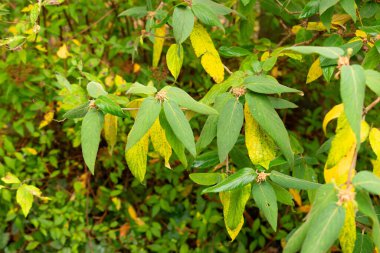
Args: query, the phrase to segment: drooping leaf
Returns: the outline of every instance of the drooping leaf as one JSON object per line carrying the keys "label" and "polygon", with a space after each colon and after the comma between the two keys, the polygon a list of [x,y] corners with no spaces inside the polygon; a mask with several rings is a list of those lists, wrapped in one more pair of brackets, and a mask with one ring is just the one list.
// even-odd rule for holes
{"label": "drooping leaf", "polygon": [[257,173],[251,168],[244,168],[239,170],[235,173],[229,176],[214,186],[207,188],[202,191],[202,194],[213,192],[224,192],[240,188],[250,183],[256,179],[257,175]]}
{"label": "drooping leaf", "polygon": [[166,34],[166,26],[164,25],[160,27],[155,29],[154,35],[153,54],[152,66],[155,67],[157,67],[160,59],[164,43]]}
{"label": "drooping leaf", "polygon": [[216,184],[222,180],[222,175],[219,173],[193,173],[189,175],[189,176],[192,181],[198,184],[207,186]]}
{"label": "drooping leaf", "polygon": [[319,0],[313,0],[308,2],[307,2],[301,13],[299,17],[299,19],[307,18],[312,16],[319,12]]}
{"label": "drooping leaf", "polygon": [[179,107],[175,102],[170,100],[166,100],[163,104],[165,115],[168,122],[175,135],[183,144],[190,153],[195,157],[196,153],[195,143],[192,130],[188,121],[183,113]]}
{"label": "drooping leaf", "polygon": [[212,26],[216,26],[223,30],[224,32],[224,28],[216,13],[213,10],[211,6],[207,5],[204,4],[203,1],[193,1],[192,4],[192,8],[191,8],[194,14],[199,20],[203,24]]}
{"label": "drooping leaf", "polygon": [[211,107],[200,102],[198,102],[191,97],[191,96],[181,89],[173,86],[167,86],[163,88],[167,93],[167,98],[173,101],[179,105],[184,107],[187,109],[203,114],[219,114],[216,110]]}
{"label": "drooping leaf", "polygon": [[94,174],[95,164],[97,154],[100,141],[100,137],[101,131],[103,127],[104,117],[103,113],[95,109],[91,108],[88,112],[84,118],[82,122],[81,133],[81,144],[83,157],[85,162],[92,174]]}
{"label": "drooping leaf", "polygon": [[373,70],[365,70],[365,75],[366,83],[368,87],[369,88],[379,96],[380,96],[380,72]]}
{"label": "drooping leaf", "polygon": [[190,35],[193,29],[194,25],[194,16],[192,12],[190,7],[186,6],[178,6],[174,8],[173,17],[173,32],[175,39],[178,44],[182,44]]}
{"label": "drooping leaf", "polygon": [[126,152],[134,145],[146,134],[160,114],[161,108],[161,103],[152,97],[147,97],[142,102],[137,114],[135,122],[129,134],[126,147]]}
{"label": "drooping leaf", "polygon": [[267,169],[269,168],[269,163],[276,158],[276,147],[275,143],[271,137],[264,131],[253,117],[250,111],[247,102],[244,107],[245,125],[245,141],[249,156],[253,164],[258,164],[262,166]]}
{"label": "drooping leaf", "polygon": [[339,117],[344,110],[344,108],[343,104],[337,104],[339,105],[335,105],[325,116],[323,120],[323,130],[326,135],[326,130],[327,126],[330,121]]}
{"label": "drooping leaf", "polygon": [[314,61],[309,70],[308,73],[306,82],[307,84],[312,82],[318,79],[318,78],[322,76],[322,70],[320,64],[320,58],[318,58],[318,59]]}
{"label": "drooping leaf", "polygon": [[354,177],[352,181],[355,187],[359,187],[373,194],[375,194],[380,195],[380,178],[379,178],[375,175],[372,173],[368,171],[361,171]]}
{"label": "drooping leaf", "polygon": [[275,190],[276,197],[278,202],[291,206],[294,206],[292,194],[287,190],[276,183],[269,181],[269,182],[273,188],[274,192]]}
{"label": "drooping leaf", "polygon": [[105,96],[108,94],[104,89],[102,85],[100,83],[93,81],[92,81],[87,84],[87,91],[90,96],[94,98],[97,98],[102,95]]}
{"label": "drooping leaf", "polygon": [[256,94],[252,93],[248,93],[245,97],[252,115],[259,124],[262,129],[274,140],[279,147],[282,152],[290,165],[293,166],[294,160],[294,155],[291,149],[290,143],[289,136],[283,123],[274,109],[269,99],[264,95]]}
{"label": "drooping leaf", "polygon": [[341,71],[340,91],[344,106],[344,110],[348,121],[352,129],[355,134],[358,147],[360,144],[360,132],[362,116],[364,100],[365,90],[365,76],[364,71],[362,67],[358,65],[352,65],[350,66],[342,66]]}
{"label": "drooping leaf", "polygon": [[156,119],[155,123],[154,123],[149,131],[149,135],[154,149],[160,156],[164,158],[165,162],[165,167],[169,168],[170,170],[170,165],[169,160],[172,154],[172,150],[170,145],[166,137],[165,130],[161,127],[159,119]]}
{"label": "drooping leaf", "polygon": [[252,195],[255,201],[259,208],[264,214],[264,215],[275,232],[277,229],[277,224],[278,210],[276,194],[272,186],[268,182],[264,181],[264,182],[254,184],[252,188]]}
{"label": "drooping leaf", "polygon": [[220,56],[221,55],[225,57],[241,57],[246,56],[252,53],[248,50],[244,48],[232,46],[230,47],[225,46],[221,46],[219,49]]}
{"label": "drooping leaf", "polygon": [[284,187],[289,188],[308,190],[318,189],[321,185],[318,183],[313,182],[289,176],[274,170],[270,172],[270,179],[274,182]]}
{"label": "drooping leaf", "polygon": [[302,91],[301,91],[279,84],[277,80],[274,78],[270,76],[248,76],[244,81],[244,83],[245,87],[254,92],[264,94],[279,94],[291,92],[301,93],[302,95]]}
{"label": "drooping leaf", "polygon": [[327,10],[331,7],[335,5],[335,4],[340,1],[338,0],[321,0],[319,4],[319,14],[321,15]]}
{"label": "drooping leaf", "polygon": [[[146,172],[147,163],[147,159],[149,143],[149,134],[147,133],[141,138],[140,138],[138,142],[130,148],[128,150],[126,149],[125,157],[128,165],[128,167],[133,175],[135,177],[140,181],[138,182],[143,182]],[[130,135],[132,134],[132,130],[129,134]]]}
{"label": "drooping leaf", "polygon": [[124,113],[119,105],[111,99],[106,96],[101,95],[95,100],[95,104],[102,112],[106,114],[107,113],[120,117],[126,117],[126,114]]}
{"label": "drooping leaf", "polygon": [[207,52],[206,53],[202,55],[201,62],[202,65],[206,72],[213,78],[216,83],[221,83],[224,79],[224,67],[219,56],[215,54]]}
{"label": "drooping leaf", "polygon": [[128,16],[137,18],[141,18],[147,15],[148,11],[146,6],[137,6],[128,9],[122,12],[118,15],[119,17],[124,16]]}
{"label": "drooping leaf", "polygon": [[112,155],[114,147],[117,141],[118,121],[118,117],[110,114],[106,114],[104,117],[104,136],[108,146],[109,153]]}
{"label": "drooping leaf", "polygon": [[308,234],[307,235],[303,244],[301,252],[304,253],[312,252],[319,253],[323,253],[327,252],[334,242],[338,239],[340,231],[343,226],[345,218],[345,210],[342,206],[338,206],[336,203],[331,203],[318,215],[318,219],[315,219],[311,222]]}
{"label": "drooping leaf", "polygon": [[370,146],[371,144],[372,149],[378,158],[380,158],[380,129],[376,128],[372,128],[370,131],[369,136]]}
{"label": "drooping leaf", "polygon": [[244,116],[243,109],[243,105],[236,99],[231,99],[226,103],[219,116],[217,127],[217,139],[218,153],[220,161],[221,162],[225,161],[230,151],[234,146],[237,140],[241,130],[243,124]]}
{"label": "drooping leaf", "polygon": [[326,58],[332,59],[336,59],[343,55],[344,55],[344,51],[341,48],[337,47],[329,47],[311,46],[295,46],[297,47],[292,47],[286,48],[283,50],[288,50],[296,52],[303,54],[311,54],[315,53],[320,55]]}
{"label": "drooping leaf", "polygon": [[70,110],[66,112],[63,116],[63,118],[69,119],[82,118],[85,116],[89,109],[90,102],[87,102]]}
{"label": "drooping leaf", "polygon": [[339,2],[342,7],[346,13],[350,15],[353,21],[356,22],[356,5],[355,0],[340,0]]}
{"label": "drooping leaf", "polygon": [[174,44],[172,44],[169,48],[167,52],[166,58],[167,64],[169,70],[173,76],[175,80],[178,78],[182,66],[184,54],[182,45]]}

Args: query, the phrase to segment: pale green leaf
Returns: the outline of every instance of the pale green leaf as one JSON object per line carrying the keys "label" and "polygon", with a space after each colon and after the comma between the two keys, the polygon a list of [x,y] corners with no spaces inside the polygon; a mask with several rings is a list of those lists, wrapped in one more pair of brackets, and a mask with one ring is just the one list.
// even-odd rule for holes
{"label": "pale green leaf", "polygon": [[14,175],[12,173],[8,172],[5,176],[1,178],[2,181],[7,184],[17,184],[21,183],[19,179]]}
{"label": "pale green leaf", "polygon": [[270,76],[250,76],[245,79],[244,82],[245,87],[252,91],[257,93],[268,94],[279,94],[293,92],[303,94],[302,91],[295,89],[279,84],[277,80],[274,78]]}
{"label": "pale green leaf", "polygon": [[194,16],[192,12],[190,7],[186,6],[178,6],[174,8],[173,17],[173,32],[176,42],[179,44],[183,43],[190,35],[191,32],[194,26]]}
{"label": "pale green leaf", "polygon": [[222,175],[219,173],[193,173],[189,175],[189,176],[192,181],[198,184],[207,186],[216,184],[222,180]]}
{"label": "pale green leaf", "polygon": [[33,194],[28,190],[27,185],[22,185],[17,189],[16,198],[17,203],[21,206],[22,211],[25,217],[27,216],[32,206],[33,202]]}
{"label": "pale green leaf", "polygon": [[87,84],[87,91],[90,96],[94,98],[98,98],[99,96],[104,95],[104,96],[108,94],[104,89],[102,85],[100,83],[93,81],[92,81]]}
{"label": "pale green leaf", "polygon": [[380,195],[380,178],[371,172],[367,171],[360,171],[353,179],[353,183],[355,187],[359,187],[373,194],[375,194]]}
{"label": "pale green leaf", "polygon": [[277,224],[278,210],[276,194],[273,188],[268,182],[264,181],[264,182],[254,184],[252,188],[252,195],[255,201],[259,208],[264,214],[264,215],[275,232],[277,229]]}
{"label": "pale green leaf", "polygon": [[173,76],[175,80],[178,78],[182,66],[184,55],[183,48],[181,44],[172,44],[169,48],[166,55],[166,59],[167,65],[169,70]]}

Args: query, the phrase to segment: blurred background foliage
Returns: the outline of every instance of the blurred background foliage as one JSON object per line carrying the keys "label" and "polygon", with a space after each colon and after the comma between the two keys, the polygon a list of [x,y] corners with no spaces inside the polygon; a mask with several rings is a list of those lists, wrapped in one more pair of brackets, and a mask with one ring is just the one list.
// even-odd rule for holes
{"label": "blurred background foliage", "polygon": [[[149,9],[155,9],[159,1],[120,0],[104,1],[100,0],[50,1],[51,5],[43,7],[39,18],[40,32],[35,36],[29,23],[29,1],[5,0],[0,5],[0,37],[27,36],[27,41],[0,48],[0,177],[10,172],[40,188],[50,201],[36,200],[28,217],[24,218],[15,200],[15,192],[8,189],[0,189],[0,252],[182,252],[280,252],[286,236],[300,223],[310,207],[307,192],[293,192],[295,207],[280,206],[278,231],[274,232],[259,212],[252,200],[248,202],[245,214],[245,225],[235,241],[230,242],[223,223],[222,208],[217,195],[200,195],[202,187],[190,182],[188,173],[205,171],[218,165],[215,143],[186,168],[174,160],[172,170],[166,169],[155,153],[151,151],[145,185],[139,184],[127,168],[124,156],[124,149],[128,132],[133,122],[131,118],[119,119],[118,139],[112,157],[108,152],[106,142],[101,140],[95,176],[91,176],[84,165],[80,148],[80,125],[72,121],[60,121],[64,112],[88,100],[84,85],[93,80],[102,83],[111,94],[120,95],[118,102],[122,105],[129,102],[125,92],[134,81],[146,84],[152,80],[157,89],[174,82],[167,69],[163,56],[158,68],[152,68],[152,36],[148,36],[140,44],[140,35],[145,26],[146,18],[118,17],[121,12],[133,6],[147,5]],[[214,27],[209,29],[216,47],[240,46],[255,54],[248,57],[225,57],[220,49],[224,65],[233,71],[279,46],[296,44],[331,45],[332,35],[340,46],[355,36],[350,20],[338,26],[325,36],[326,31],[307,30],[307,23],[320,20],[300,19],[294,13],[300,12],[307,1],[299,0],[282,2],[275,0],[251,1],[245,6],[238,0],[220,1],[246,16],[244,20],[235,14],[225,16],[222,20],[225,32]],[[334,78],[329,83],[321,79],[305,85],[308,70],[317,56],[307,56],[301,61],[286,57],[280,57],[271,72],[282,84],[304,91],[304,97],[290,96],[299,108],[281,111],[281,115],[292,137],[293,149],[302,157],[297,160],[293,176],[323,182],[323,163],[326,159],[327,145],[319,147],[328,140],[321,129],[323,117],[330,108],[340,102],[339,89]],[[197,100],[203,97],[213,84],[212,80],[203,70],[190,46],[184,43],[185,59],[177,85],[183,88]],[[362,25],[373,25],[380,21],[380,7],[376,1],[357,1]],[[243,139],[231,155],[236,167],[245,166],[247,154]],[[359,168],[371,170],[369,160],[373,156],[367,142],[361,150]],[[197,116],[190,120],[197,139],[206,117]],[[367,116],[368,122],[380,123],[377,113],[373,110]],[[179,1],[165,1],[167,11]],[[174,40],[171,36],[165,41],[164,52]],[[279,164],[278,170],[289,170],[286,166]],[[364,55],[359,55],[355,58],[361,63]],[[368,95],[366,105],[375,98]],[[65,77],[71,85],[69,91]],[[329,126],[329,138],[333,128]],[[379,198],[374,201],[379,205]]]}

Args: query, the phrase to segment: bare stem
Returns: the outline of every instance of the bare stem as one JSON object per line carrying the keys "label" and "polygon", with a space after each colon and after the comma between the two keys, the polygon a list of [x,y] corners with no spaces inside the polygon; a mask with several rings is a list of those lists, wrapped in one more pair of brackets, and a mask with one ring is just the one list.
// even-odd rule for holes
{"label": "bare stem", "polygon": [[372,109],[380,102],[380,97],[379,97],[375,100],[365,108],[363,112],[363,116],[364,116]]}

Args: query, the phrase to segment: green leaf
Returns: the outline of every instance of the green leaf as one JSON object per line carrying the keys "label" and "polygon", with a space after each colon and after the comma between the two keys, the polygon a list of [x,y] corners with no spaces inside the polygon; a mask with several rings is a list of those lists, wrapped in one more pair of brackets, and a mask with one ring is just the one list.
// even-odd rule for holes
{"label": "green leaf", "polygon": [[83,157],[85,162],[92,174],[94,174],[95,163],[99,145],[100,141],[100,136],[104,121],[104,117],[103,113],[93,108],[88,111],[82,122],[81,133],[81,144]]}
{"label": "green leaf", "polygon": [[156,88],[152,86],[148,86],[141,84],[137,82],[136,82],[134,83],[133,83],[129,89],[128,88],[127,94],[137,94],[152,95],[156,93],[157,91],[157,89]]}
{"label": "green leaf", "polygon": [[303,54],[311,54],[315,53],[320,55],[326,58],[332,59],[336,59],[343,55],[344,55],[344,50],[338,47],[330,47],[310,46],[297,46],[295,47],[291,47],[283,49],[284,50],[288,51],[288,50],[296,52]]}
{"label": "green leaf", "polygon": [[142,103],[136,116],[135,122],[128,137],[126,148],[126,151],[130,149],[134,145],[144,136],[151,127],[159,115],[161,110],[161,103],[152,97],[146,97]]}
{"label": "green leaf", "polygon": [[264,214],[264,215],[275,232],[277,230],[277,226],[278,210],[276,194],[273,188],[269,183],[264,181],[264,182],[254,184],[252,188],[252,195],[255,201],[259,208]]}
{"label": "green leaf", "polygon": [[306,4],[299,17],[297,18],[301,19],[310,17],[318,13],[319,9],[319,0],[314,0],[310,1]]}
{"label": "green leaf", "polygon": [[296,229],[291,235],[291,236],[287,242],[285,247],[283,253],[294,253],[299,252],[306,237],[310,227],[310,219],[301,224],[301,226]]}
{"label": "green leaf", "polygon": [[273,182],[269,181],[269,182],[272,186],[274,191],[275,191],[276,197],[278,202],[291,206],[294,206],[293,198],[290,192],[284,188],[277,184]]}
{"label": "green leaf", "polygon": [[199,1],[194,1],[192,2],[192,6],[191,8],[194,14],[203,24],[212,26],[216,26],[223,30],[224,32],[224,28],[219,19],[217,15],[210,6],[204,4],[203,2]]}
{"label": "green leaf", "polygon": [[196,155],[196,151],[194,139],[192,130],[188,121],[183,113],[179,107],[175,102],[170,100],[167,100],[163,102],[164,108],[164,112],[167,120],[176,137],[180,140],[189,152],[195,157]]}
{"label": "green leaf", "polygon": [[104,95],[104,96],[108,94],[104,89],[102,85],[99,83],[92,81],[87,85],[87,91],[90,96],[94,98],[98,98],[99,96]]}
{"label": "green leaf", "polygon": [[218,112],[213,108],[200,102],[198,102],[191,97],[191,96],[181,89],[176,87],[171,86],[167,86],[163,88],[167,93],[167,98],[172,101],[173,101],[177,104],[184,107],[189,110],[203,114],[218,114]]}
{"label": "green leaf", "polygon": [[220,182],[216,185],[205,189],[202,192],[202,194],[213,192],[222,192],[229,191],[234,189],[241,188],[255,180],[257,176],[257,173],[251,168],[244,168],[239,170],[235,173],[229,176]]}
{"label": "green leaf", "polygon": [[33,202],[33,195],[29,190],[27,187],[27,185],[21,185],[17,190],[16,196],[16,200],[17,202],[21,207],[23,213],[26,218],[32,206]]}
{"label": "green leaf", "polygon": [[126,10],[122,12],[117,16],[119,17],[124,16],[128,16],[137,18],[141,18],[147,15],[148,11],[146,6],[136,6],[138,7],[133,7]]}
{"label": "green leaf", "polygon": [[339,2],[342,7],[346,13],[350,15],[354,22],[356,22],[356,9],[355,4],[356,6],[355,0],[340,0]]}
{"label": "green leaf", "polygon": [[193,0],[192,3],[198,5],[203,5],[208,7],[217,15],[226,15],[232,12],[233,12],[233,10],[227,7],[222,4],[217,3],[211,0]]}
{"label": "green leaf", "polygon": [[275,109],[282,109],[293,108],[297,108],[299,107],[295,104],[287,100],[275,97],[268,97],[272,105]]}
{"label": "green leaf", "polygon": [[311,252],[316,253],[323,253],[327,252],[339,236],[340,231],[343,226],[345,218],[345,210],[343,206],[339,206],[335,203],[330,203],[318,216],[318,217],[311,222],[309,231],[306,237],[302,247],[301,253],[307,253]]}
{"label": "green leaf", "polygon": [[321,0],[319,4],[319,12],[321,16],[326,10],[327,10],[331,7],[335,5],[335,4],[339,2],[339,0]]}
{"label": "green leaf", "polygon": [[376,47],[372,47],[365,55],[365,56],[362,62],[362,67],[365,69],[376,69],[376,68],[380,63],[380,54],[377,49]]}
{"label": "green leaf", "polygon": [[367,171],[360,171],[353,179],[353,183],[355,187],[359,187],[373,194],[375,194],[380,195],[380,178],[371,172]]}
{"label": "green leaf", "polygon": [[375,92],[377,96],[380,96],[380,72],[373,70],[365,70],[365,77],[367,86],[374,92]]}
{"label": "green leaf", "polygon": [[322,14],[320,15],[320,19],[323,25],[323,27],[324,25],[329,33],[330,31],[330,30],[332,19],[334,12],[335,6],[333,6],[330,8]]}
{"label": "green leaf", "polygon": [[353,253],[360,253],[373,252],[374,250],[374,246],[372,241],[368,235],[361,232],[359,232],[356,234],[356,238],[355,247],[353,251]]}
{"label": "green leaf", "polygon": [[230,58],[231,57],[239,57],[246,56],[251,54],[251,52],[244,48],[233,46],[221,46],[218,51],[219,51],[220,55]]}
{"label": "green leaf", "polygon": [[377,25],[373,26],[362,26],[358,28],[361,30],[362,30],[367,33],[377,35],[375,34],[380,34],[380,25]]}
{"label": "green leaf", "polygon": [[250,76],[245,79],[244,82],[245,87],[252,91],[257,93],[268,94],[279,94],[283,93],[294,92],[303,94],[303,92],[296,89],[290,88],[286,86],[279,84],[277,80],[274,78],[270,76]]}
{"label": "green leaf", "polygon": [[56,75],[55,75],[59,85],[61,89],[65,88],[69,90],[71,93],[71,85],[67,79],[61,74],[60,73],[56,73]]}
{"label": "green leaf", "polygon": [[63,118],[70,119],[81,118],[85,117],[85,116],[89,110],[89,108],[90,102],[87,102],[66,112],[63,116]]}
{"label": "green leaf", "polygon": [[180,44],[172,44],[169,48],[167,52],[166,58],[167,64],[169,70],[173,76],[175,80],[177,79],[181,69],[183,61],[184,54],[182,45]]}
{"label": "green leaf", "polygon": [[9,172],[5,175],[5,176],[1,178],[2,181],[7,184],[18,184],[22,182],[16,177],[16,176]]}
{"label": "green leaf", "polygon": [[253,93],[249,93],[245,96],[248,103],[250,111],[255,119],[259,124],[276,143],[279,147],[287,160],[290,166],[292,167],[294,163],[294,155],[291,149],[290,141],[289,136],[284,125],[282,121],[273,107],[270,101],[267,96]]}
{"label": "green leaf", "polygon": [[300,179],[286,175],[277,171],[271,171],[270,175],[270,179],[276,183],[284,187],[289,188],[299,189],[308,190],[318,189],[321,185],[320,184],[305,180]]}
{"label": "green leaf", "polygon": [[125,117],[127,116],[122,110],[118,104],[116,103],[111,99],[105,96],[101,95],[95,101],[96,106],[104,113],[108,113],[119,117]]}
{"label": "green leaf", "polygon": [[183,43],[190,35],[193,29],[194,25],[194,16],[192,12],[190,7],[186,6],[178,6],[174,8],[173,17],[173,32],[176,42],[179,44]]}
{"label": "green leaf", "polygon": [[245,206],[250,196],[250,193],[251,189],[250,184],[248,184],[244,186],[244,187],[227,192],[223,192],[222,195],[225,194],[229,194],[230,196],[230,202],[227,208],[225,205],[223,209],[228,208],[225,210],[223,210],[225,215],[225,222],[227,227],[232,230],[237,228],[239,225],[242,219],[245,208]]}
{"label": "green leaf", "polygon": [[216,184],[222,180],[222,175],[219,173],[193,173],[189,175],[189,176],[192,181],[198,184],[207,186]]}
{"label": "green leaf", "polygon": [[226,104],[220,113],[217,128],[217,139],[218,153],[220,161],[221,162],[225,161],[230,151],[234,146],[238,138],[243,124],[244,118],[243,105],[236,99],[230,99]]}
{"label": "green leaf", "polygon": [[362,116],[364,100],[365,90],[365,75],[364,71],[362,67],[358,65],[353,65],[351,66],[342,66],[341,71],[340,90],[341,96],[343,101],[345,114],[350,125],[356,137],[357,145],[360,145],[360,132]]}

